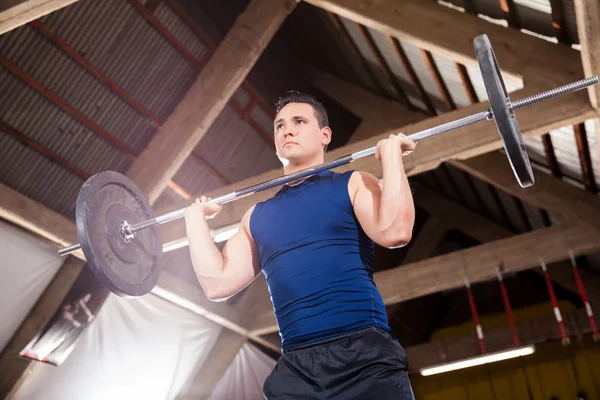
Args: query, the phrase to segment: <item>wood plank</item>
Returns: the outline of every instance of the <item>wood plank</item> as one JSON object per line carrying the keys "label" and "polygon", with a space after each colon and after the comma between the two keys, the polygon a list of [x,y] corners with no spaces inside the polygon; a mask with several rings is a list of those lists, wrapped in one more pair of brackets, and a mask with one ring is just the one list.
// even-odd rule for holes
{"label": "wood plank", "polygon": [[[5,185],[0,183],[0,218],[7,220],[32,232],[48,240],[58,247],[65,247],[78,242],[78,239],[75,224],[65,217],[42,205],[34,201],[22,194]],[[78,251],[72,254],[72,255],[85,261],[82,251]]]}
{"label": "wood plank", "polygon": [[221,333],[204,362],[192,373],[178,395],[177,399],[194,399],[205,400],[209,398],[213,390],[225,373],[227,369],[247,340],[246,336],[224,329]]}
{"label": "wood plank", "polygon": [[410,44],[460,63],[478,68],[473,45],[473,38],[484,33],[489,36],[502,72],[506,74],[506,78],[518,79],[522,77],[527,84],[534,82],[542,83],[546,87],[579,78],[584,75],[576,51],[566,46],[560,46],[515,30],[496,25],[476,16],[440,5],[433,1],[407,0],[400,2],[393,0],[365,1],[361,0],[306,0],[306,2],[354,21]]}
{"label": "wood plank", "polygon": [[[456,229],[478,241],[485,243],[509,237],[513,235],[510,230],[458,204],[414,183],[412,187],[415,192],[413,196],[416,203],[434,216],[443,217],[443,222],[452,228]],[[552,281],[578,295],[579,291],[570,261],[561,262],[547,265],[550,277]],[[593,304],[600,304],[600,279],[579,267],[578,271],[586,289],[586,293]],[[541,268],[535,268],[536,273],[543,274]]]}
{"label": "wood plank", "polygon": [[414,202],[432,215],[437,215],[447,227],[457,229],[474,239],[485,243],[496,240],[513,236],[513,233],[508,229],[453,201],[414,182],[410,184],[412,185]]}
{"label": "wood plank", "polygon": [[[482,122],[448,132],[419,142],[415,151],[405,159],[405,168],[409,176],[435,169],[444,161],[456,159],[466,159],[502,148],[501,139],[493,122]],[[581,122],[597,115],[591,106],[585,92],[571,94],[564,102],[556,99],[516,112],[523,136],[527,138],[544,134],[551,130]],[[483,102],[431,118],[381,133],[374,134],[371,138],[364,139],[338,148],[327,153],[325,159],[330,160],[374,146],[381,139],[388,137],[390,133],[403,132],[407,135],[486,110],[489,103]],[[239,222],[244,214],[252,205],[272,197],[277,188],[247,197],[225,205],[223,209],[209,224],[214,229]],[[212,198],[281,176],[283,170],[275,169],[222,188],[207,194]],[[162,236],[165,243],[182,241],[183,245],[188,245],[185,239],[185,224],[180,220],[161,225]],[[336,171],[361,170],[369,172],[380,178],[382,177],[381,163],[373,157],[367,157],[336,169]],[[189,201],[182,202],[165,207],[157,211],[158,215],[189,206]],[[514,99],[538,93],[541,89],[534,87],[527,87],[515,93]],[[333,96],[334,93],[325,93],[345,105],[344,99]]]}
{"label": "wood plank", "polygon": [[[431,294],[464,286],[463,264],[461,252],[454,252],[374,273],[374,279],[386,306]],[[539,256],[536,245],[536,237],[540,245],[540,250],[547,264],[568,260],[568,249],[560,226],[552,226],[494,241],[493,244],[497,258],[504,266],[504,274],[511,274],[539,266]],[[488,243],[466,249],[462,252],[466,263],[466,270],[472,284],[496,278],[496,259],[491,257]],[[574,256],[589,254],[600,251],[600,240],[597,231],[586,225],[568,222],[563,226],[569,236]],[[277,331],[277,327],[273,325],[256,328],[263,334]]]}
{"label": "wood plank", "polygon": [[57,10],[76,2],[77,0],[5,0],[0,5],[0,35]]}
{"label": "wood plank", "polygon": [[[415,373],[421,368],[481,355],[479,348],[477,336],[473,334],[445,339],[408,347],[404,349],[410,361],[409,370]],[[538,344],[550,341],[557,341],[561,339],[561,332],[553,316],[515,323],[521,345]],[[511,330],[509,326],[496,328],[484,329],[486,348],[487,352],[493,352],[514,349]],[[583,309],[562,313],[569,335],[580,333],[584,334],[592,332]]]}
{"label": "wood plank", "polygon": [[0,397],[4,399],[18,383],[24,378],[24,374],[32,362],[18,355],[44,327],[50,321],[86,263],[74,257],[69,256],[39,298],[29,313],[0,354]]}
{"label": "wood plank", "polygon": [[[454,252],[437,257],[375,273],[375,281],[386,304],[392,304],[425,295],[464,286],[463,264],[460,252]],[[568,250],[561,227],[553,226],[494,241],[494,247],[499,262],[503,263],[505,273],[510,274],[539,266],[539,256],[536,245],[536,236],[541,251],[547,264],[558,262],[568,259]],[[480,282],[490,279],[496,279],[496,260],[491,257],[488,243],[463,250],[467,273],[472,283]],[[578,223],[565,223],[565,228],[569,235],[575,256],[589,254],[600,250],[600,240],[596,231]]]}
{"label": "wood plank", "polygon": [[248,6],[237,18],[235,23],[194,83],[143,152],[135,161],[129,170],[128,175],[148,197],[151,204],[156,200],[205,134],[249,73],[264,50],[281,25],[298,3],[294,0],[251,0]]}
{"label": "wood plank", "polygon": [[[574,0],[575,11],[579,41],[581,48],[581,58],[583,66],[583,70],[586,76],[600,75],[600,3],[596,0]],[[594,108],[600,109],[600,85],[596,85],[588,88],[590,100]]]}
{"label": "wood plank", "polygon": [[409,263],[425,259],[431,256],[442,242],[448,230],[448,226],[445,224],[444,220],[437,215],[430,215],[419,231],[417,235],[411,242],[405,255],[402,260],[403,263]]}
{"label": "wood plank", "polygon": [[514,178],[504,155],[499,152],[491,152],[491,153],[465,160],[451,160],[451,164],[490,184],[507,193],[514,196],[531,205],[551,213],[559,214],[566,221],[578,221],[583,224],[590,224],[594,226],[600,226],[600,197],[580,189],[560,179],[539,171],[535,175],[536,183],[527,189],[522,189]]}
{"label": "wood plank", "polygon": [[[584,72],[586,76],[600,75],[600,3],[596,0],[574,0],[575,11],[579,41],[581,48],[581,58]],[[600,110],[600,85],[596,85],[588,88],[590,102],[595,109]],[[600,155],[600,123],[600,119],[596,118],[593,122],[595,129],[597,142],[596,150]]]}
{"label": "wood plank", "polygon": [[429,116],[420,112],[410,111],[407,107],[383,98],[361,88],[344,81],[332,75],[314,68],[305,68],[309,76],[312,86],[318,87],[320,91],[327,93],[336,93],[341,97],[346,99],[344,105],[349,111],[360,117],[363,121],[352,135],[348,142],[355,142],[372,136],[374,132],[381,132],[386,131],[394,127],[402,126],[425,119]]}
{"label": "wood plank", "polygon": [[[68,246],[78,241],[75,224],[68,219],[5,185],[0,184],[0,217],[7,220],[48,240],[58,247]],[[245,327],[240,325],[240,319],[237,310],[226,303],[208,301],[199,284],[193,285],[182,280],[163,269],[158,283],[152,293],[189,310],[231,330],[247,336],[248,331]],[[80,251],[72,254],[85,261],[84,254]]]}

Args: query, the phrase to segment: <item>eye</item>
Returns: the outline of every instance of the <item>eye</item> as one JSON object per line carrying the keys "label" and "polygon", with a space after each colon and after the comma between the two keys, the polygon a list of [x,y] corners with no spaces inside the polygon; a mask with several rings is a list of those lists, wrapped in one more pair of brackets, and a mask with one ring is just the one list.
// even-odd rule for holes
{"label": "eye", "polygon": [[296,123],[298,124],[302,124],[306,121],[301,120],[297,120]]}

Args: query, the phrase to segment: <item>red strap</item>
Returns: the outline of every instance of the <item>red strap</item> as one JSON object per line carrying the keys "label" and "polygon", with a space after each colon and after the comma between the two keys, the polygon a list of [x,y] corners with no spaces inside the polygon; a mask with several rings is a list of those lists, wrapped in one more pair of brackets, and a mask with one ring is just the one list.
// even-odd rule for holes
{"label": "red strap", "polygon": [[486,354],[485,346],[484,342],[483,333],[479,320],[478,314],[476,308],[470,285],[467,284],[466,286],[471,310],[476,327],[477,334],[481,352],[482,354]]}
{"label": "red strap", "polygon": [[514,343],[516,347],[520,347],[520,344],[512,312],[511,307],[509,300],[507,291],[503,281],[499,275],[499,282],[504,303],[507,314],[509,321]]}
{"label": "red strap", "polygon": [[586,309],[586,311],[590,324],[594,337],[598,337],[598,332],[593,315],[592,309],[586,294],[582,281],[578,272],[578,268],[576,264],[573,264],[573,269],[578,288],[583,302]]}
{"label": "red strap", "polygon": [[561,333],[562,339],[563,344],[567,344],[571,342],[567,335],[562,317],[560,310],[558,306],[558,302],[554,292],[553,287],[547,270],[544,266],[542,267],[547,285],[551,300],[556,319],[559,325]]}

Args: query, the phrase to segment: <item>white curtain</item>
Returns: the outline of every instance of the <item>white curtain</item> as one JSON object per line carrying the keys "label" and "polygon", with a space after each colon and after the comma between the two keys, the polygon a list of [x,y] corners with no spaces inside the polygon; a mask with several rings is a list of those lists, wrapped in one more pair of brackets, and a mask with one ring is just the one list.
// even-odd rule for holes
{"label": "white curtain", "polygon": [[15,399],[74,400],[109,399],[113,400],[152,399],[162,400],[175,398],[196,364],[204,362],[222,329],[217,325],[152,294],[133,299],[125,299],[110,294],[95,320],[83,334],[78,344],[65,363],[59,367],[38,363],[16,394]]}
{"label": "white curtain", "polygon": [[209,400],[264,400],[264,396],[262,390],[263,384],[266,378],[275,366],[276,361],[262,352],[251,344],[245,344],[240,350],[227,370],[211,394]]}
{"label": "white curtain", "polygon": [[41,239],[12,225],[0,221],[0,350],[4,348],[65,260],[58,255],[56,247]]}

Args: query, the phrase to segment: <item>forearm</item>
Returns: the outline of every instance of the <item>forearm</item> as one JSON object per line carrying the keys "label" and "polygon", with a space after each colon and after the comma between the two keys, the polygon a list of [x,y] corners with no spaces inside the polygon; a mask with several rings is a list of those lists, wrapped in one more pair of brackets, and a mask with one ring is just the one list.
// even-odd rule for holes
{"label": "forearm", "polygon": [[410,234],[414,223],[414,203],[407,175],[406,174],[401,153],[398,151],[392,151],[383,158],[382,165],[383,174],[382,191],[379,205],[378,222],[380,228],[382,232],[391,232],[395,234]]}

